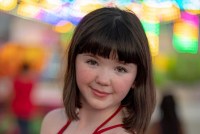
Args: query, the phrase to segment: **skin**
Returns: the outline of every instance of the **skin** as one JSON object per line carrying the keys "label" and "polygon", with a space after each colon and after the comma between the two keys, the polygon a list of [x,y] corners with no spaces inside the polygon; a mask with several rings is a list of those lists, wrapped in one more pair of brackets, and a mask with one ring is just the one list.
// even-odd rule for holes
{"label": "skin", "polygon": [[112,108],[112,106],[115,110],[128,93],[130,89],[133,85],[136,75],[137,71],[137,66],[134,64],[125,64],[114,59],[106,59],[99,56],[91,55],[93,54],[80,54],[77,56],[76,63],[76,72],[77,84],[81,93],[81,102],[91,108],[99,110]]}
{"label": "skin", "polygon": [[[78,87],[80,91],[80,98],[82,107],[79,111],[79,116],[80,120],[76,121],[72,121],[71,123],[64,133],[67,134],[73,133],[74,134],[86,134],[91,133],[103,122],[111,115],[114,113],[119,106],[121,102],[125,97],[128,94],[129,90],[134,90],[130,87],[134,87],[134,83],[137,73],[137,65],[130,63],[119,62],[116,58],[105,58],[86,53],[78,54],[76,58],[76,80]],[[44,118],[42,125],[41,134],[52,134],[57,132],[67,122],[67,118],[64,113],[64,109],[58,109],[51,112]],[[106,124],[103,128],[122,123],[122,119],[125,115],[124,110],[121,110],[113,119]],[[104,132],[104,134],[128,134],[123,128],[119,127],[118,128],[112,129],[108,131]]]}

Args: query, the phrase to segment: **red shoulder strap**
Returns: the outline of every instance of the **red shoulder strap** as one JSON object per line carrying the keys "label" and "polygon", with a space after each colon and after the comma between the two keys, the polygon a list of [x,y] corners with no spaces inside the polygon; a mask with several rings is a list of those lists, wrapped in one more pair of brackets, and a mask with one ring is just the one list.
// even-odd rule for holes
{"label": "red shoulder strap", "polygon": [[71,122],[71,121],[68,120],[68,121],[60,130],[57,134],[63,134],[63,133],[67,127],[68,127]]}
{"label": "red shoulder strap", "polygon": [[111,129],[113,129],[119,127],[123,127],[123,124],[118,124],[116,125],[115,125],[102,129],[97,132],[99,134],[100,134]]}
{"label": "red shoulder strap", "polygon": [[108,130],[118,127],[123,127],[123,124],[119,124],[105,128],[101,130],[100,129],[114,117],[122,108],[121,105],[112,115],[99,126],[93,133],[94,134],[99,134]]}
{"label": "red shoulder strap", "polygon": [[[99,126],[93,133],[94,134],[100,134],[111,129],[118,127],[123,127],[123,124],[119,124],[115,125],[102,129],[101,128],[113,118],[122,108],[121,105],[112,115]],[[72,122],[68,120],[68,121],[60,130],[57,134],[63,134],[63,133],[70,124]]]}

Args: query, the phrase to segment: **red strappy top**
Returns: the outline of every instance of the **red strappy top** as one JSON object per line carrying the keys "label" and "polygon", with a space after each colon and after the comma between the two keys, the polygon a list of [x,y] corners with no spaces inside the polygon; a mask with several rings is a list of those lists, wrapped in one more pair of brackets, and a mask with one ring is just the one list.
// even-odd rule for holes
{"label": "red strappy top", "polygon": [[[100,126],[96,128],[94,132],[91,134],[100,134],[111,129],[118,127],[123,127],[123,124],[119,124],[115,125],[102,129],[101,128],[113,118],[122,108],[123,107],[119,107],[108,119],[103,122]],[[57,134],[63,134],[63,133],[67,128],[70,124],[72,122],[68,120],[68,121],[60,130]]]}

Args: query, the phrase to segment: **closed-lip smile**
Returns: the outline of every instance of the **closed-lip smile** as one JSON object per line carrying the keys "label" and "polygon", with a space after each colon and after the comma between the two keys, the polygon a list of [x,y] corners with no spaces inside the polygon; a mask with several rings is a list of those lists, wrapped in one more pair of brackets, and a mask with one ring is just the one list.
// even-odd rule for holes
{"label": "closed-lip smile", "polygon": [[92,88],[92,91],[95,96],[101,97],[105,97],[109,95],[110,94],[112,93],[103,92],[105,91],[100,91],[96,89]]}

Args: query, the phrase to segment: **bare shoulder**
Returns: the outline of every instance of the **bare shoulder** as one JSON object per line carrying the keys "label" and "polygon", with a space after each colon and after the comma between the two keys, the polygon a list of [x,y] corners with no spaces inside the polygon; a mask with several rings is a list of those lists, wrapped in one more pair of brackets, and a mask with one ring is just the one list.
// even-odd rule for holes
{"label": "bare shoulder", "polygon": [[40,134],[54,134],[58,132],[63,126],[66,123],[67,119],[64,108],[61,108],[53,110],[46,114],[42,122],[42,124]]}

